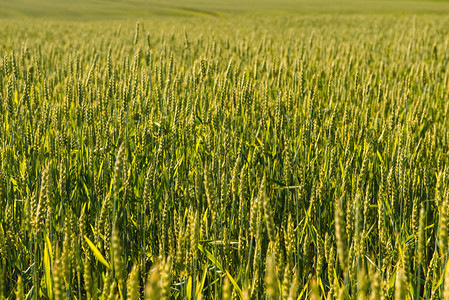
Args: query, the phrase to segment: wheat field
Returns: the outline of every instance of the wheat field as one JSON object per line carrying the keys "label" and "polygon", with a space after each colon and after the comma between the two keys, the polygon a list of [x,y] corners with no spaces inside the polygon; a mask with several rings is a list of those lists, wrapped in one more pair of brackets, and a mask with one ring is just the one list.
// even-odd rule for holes
{"label": "wheat field", "polygon": [[[191,5],[187,14],[157,13],[151,17],[114,18],[109,14],[97,20],[20,17],[0,18],[0,299],[449,299],[449,100],[449,21],[444,2],[428,2],[429,7],[441,8],[441,13],[418,12],[269,12],[271,6],[252,13],[232,13],[209,4],[210,15]],[[17,10],[9,1],[10,12]]]}

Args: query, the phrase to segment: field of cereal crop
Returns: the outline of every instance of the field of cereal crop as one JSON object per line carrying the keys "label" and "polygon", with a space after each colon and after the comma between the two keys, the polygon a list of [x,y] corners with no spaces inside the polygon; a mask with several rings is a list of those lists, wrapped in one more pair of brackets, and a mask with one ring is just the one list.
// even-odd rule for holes
{"label": "field of cereal crop", "polygon": [[170,1],[2,0],[0,10],[0,299],[414,299],[449,299],[449,1],[288,0]]}

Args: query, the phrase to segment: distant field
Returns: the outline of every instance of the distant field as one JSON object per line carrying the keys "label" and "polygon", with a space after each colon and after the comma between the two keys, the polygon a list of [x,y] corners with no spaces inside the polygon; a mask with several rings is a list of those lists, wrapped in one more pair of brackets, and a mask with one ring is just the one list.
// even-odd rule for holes
{"label": "distant field", "polygon": [[0,5],[0,18],[30,17],[37,18],[69,18],[73,19],[80,18],[88,19],[99,18],[110,18],[121,19],[129,17],[148,17],[156,15],[189,16],[201,15],[218,16],[246,13],[258,14],[311,13],[423,13],[449,13],[449,1],[422,1],[416,0],[402,1],[346,0],[337,0],[333,1],[325,0],[286,0],[282,1],[264,0],[260,1],[252,0],[205,1],[193,0],[184,1],[176,0],[158,1],[130,0],[114,0],[110,1],[98,0],[91,1],[85,0],[45,0],[41,1],[29,0],[1,0]]}

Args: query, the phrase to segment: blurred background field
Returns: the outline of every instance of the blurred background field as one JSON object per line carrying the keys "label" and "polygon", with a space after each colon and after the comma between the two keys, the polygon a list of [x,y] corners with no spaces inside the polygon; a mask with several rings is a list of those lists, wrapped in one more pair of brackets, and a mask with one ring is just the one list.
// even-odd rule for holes
{"label": "blurred background field", "polygon": [[422,0],[382,0],[378,1],[372,0],[282,0],[278,1],[270,0],[229,0],[225,1],[213,0],[208,1],[200,0],[167,0],[163,1],[129,0],[43,0],[39,1],[33,0],[0,0],[0,18],[21,18],[25,17],[34,18],[73,19],[119,19],[137,17],[145,18],[157,15],[180,16],[195,16],[202,15],[216,17],[238,14],[303,14],[374,13],[393,13],[412,14],[433,13],[444,14],[449,12],[449,1],[441,0],[430,1]]}

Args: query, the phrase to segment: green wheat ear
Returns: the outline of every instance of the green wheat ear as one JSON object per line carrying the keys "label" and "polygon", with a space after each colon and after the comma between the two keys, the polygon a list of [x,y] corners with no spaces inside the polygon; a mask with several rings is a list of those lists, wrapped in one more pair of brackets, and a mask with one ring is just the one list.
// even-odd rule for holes
{"label": "green wheat ear", "polygon": [[133,268],[128,277],[127,284],[127,299],[136,300],[140,299],[140,293],[139,280],[140,282],[139,270],[138,266],[133,266]]}
{"label": "green wheat ear", "polygon": [[84,277],[83,277],[85,284],[85,286],[86,298],[90,300],[91,299],[93,298],[92,295],[96,296],[96,292],[93,288],[92,278],[91,269],[91,263],[89,260],[88,256],[86,254],[84,261],[84,268],[83,273]]}
{"label": "green wheat ear", "polygon": [[114,230],[113,228],[112,239],[112,245],[111,249],[113,261],[114,263],[114,270],[116,279],[121,283],[124,283],[125,277],[126,276],[125,271],[125,263],[123,260],[123,248],[122,243],[123,243],[121,239],[120,234],[117,228],[115,228]]}
{"label": "green wheat ear", "polygon": [[171,276],[171,270],[172,266],[171,259],[169,256],[168,258],[164,259],[164,261],[162,264],[162,268],[160,281],[161,293],[161,299],[170,299],[171,291],[170,291],[172,279]]}

